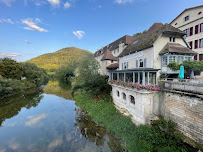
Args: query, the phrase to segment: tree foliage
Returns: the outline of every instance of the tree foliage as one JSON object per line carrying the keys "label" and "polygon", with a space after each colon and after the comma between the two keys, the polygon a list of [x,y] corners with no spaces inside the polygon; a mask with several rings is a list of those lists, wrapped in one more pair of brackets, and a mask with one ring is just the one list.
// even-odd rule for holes
{"label": "tree foliage", "polygon": [[39,56],[28,61],[28,62],[33,63],[34,63],[39,67],[51,72],[56,71],[59,67],[63,66],[67,66],[71,65],[71,63],[75,62],[79,62],[85,59],[89,58],[93,58],[93,54],[90,52],[86,50],[83,50],[78,48],[72,47],[67,47],[69,48],[65,48],[53,53],[50,53]]}
{"label": "tree foliage", "polygon": [[90,59],[92,60],[85,60],[82,62],[80,64],[76,72],[76,76],[77,75],[74,83],[73,90],[74,91],[79,88],[83,88],[86,90],[87,90],[92,93],[93,96],[97,96],[103,94],[109,93],[111,88],[109,84],[107,82],[107,77],[99,74],[98,70],[99,68],[99,63],[94,59]]}
{"label": "tree foliage", "polygon": [[4,78],[17,79],[21,79],[21,78],[23,75],[23,71],[21,63],[16,62],[16,61],[9,58],[4,58],[0,59],[0,76],[1,74]]}
{"label": "tree foliage", "polygon": [[74,77],[75,75],[75,73],[74,72],[77,67],[79,63],[75,62],[73,62],[71,63],[67,66],[68,65],[64,66],[63,66],[57,69],[56,74],[56,78],[57,78],[61,81],[63,81],[67,83],[68,84],[72,83],[70,81],[71,77]]}
{"label": "tree foliage", "polygon": [[27,79],[25,80],[31,83],[38,87],[39,86],[40,86],[48,82],[49,78],[45,70],[37,67],[35,64],[27,62],[26,62],[22,64],[25,78]]}

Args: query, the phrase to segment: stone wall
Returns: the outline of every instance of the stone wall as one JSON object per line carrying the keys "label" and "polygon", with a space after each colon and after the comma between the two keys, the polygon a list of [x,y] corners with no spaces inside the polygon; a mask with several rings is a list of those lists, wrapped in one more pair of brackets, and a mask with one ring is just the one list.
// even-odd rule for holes
{"label": "stone wall", "polygon": [[166,118],[168,118],[172,120],[176,123],[177,123],[177,129],[183,133],[185,135],[200,144],[203,145],[203,102],[202,98],[199,98],[194,96],[182,95],[178,93],[167,91],[165,90],[162,95],[163,95],[163,102],[164,100],[162,107],[162,115]]}
{"label": "stone wall", "polygon": [[[159,104],[160,103],[156,102],[160,100],[153,100],[156,99],[159,97],[158,92],[154,92],[145,90],[140,90],[125,87],[114,85],[112,85],[112,95],[113,101],[117,108],[119,108],[119,110],[125,113],[127,113],[126,112],[132,116],[132,120],[137,124],[147,124],[149,120],[159,113],[159,107],[158,109]],[[135,99],[135,103],[132,103],[131,101],[131,97],[132,95]],[[124,96],[125,93],[125,98]]]}

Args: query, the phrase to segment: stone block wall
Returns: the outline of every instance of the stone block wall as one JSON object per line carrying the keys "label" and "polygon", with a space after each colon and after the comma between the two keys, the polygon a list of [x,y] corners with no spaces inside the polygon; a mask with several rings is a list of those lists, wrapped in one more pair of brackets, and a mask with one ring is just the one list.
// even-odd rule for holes
{"label": "stone block wall", "polygon": [[198,143],[202,145],[203,145],[203,100],[200,98],[183,95],[177,94],[179,93],[163,92],[164,100],[164,110],[163,108],[164,113],[163,114],[165,118],[168,118],[172,120],[176,123],[177,123],[177,129],[183,133],[183,134],[192,139]]}

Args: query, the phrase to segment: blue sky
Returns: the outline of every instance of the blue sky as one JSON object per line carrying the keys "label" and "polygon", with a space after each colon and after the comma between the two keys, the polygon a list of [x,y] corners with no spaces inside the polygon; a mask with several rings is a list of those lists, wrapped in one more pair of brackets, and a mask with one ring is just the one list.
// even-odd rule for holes
{"label": "blue sky", "polygon": [[186,8],[197,6],[203,4],[203,0],[0,0],[0,57],[11,57],[19,61],[25,61],[42,54],[54,52],[63,48],[72,46],[88,50],[94,53],[98,49],[127,34],[132,35],[147,29],[155,22],[169,23]]}

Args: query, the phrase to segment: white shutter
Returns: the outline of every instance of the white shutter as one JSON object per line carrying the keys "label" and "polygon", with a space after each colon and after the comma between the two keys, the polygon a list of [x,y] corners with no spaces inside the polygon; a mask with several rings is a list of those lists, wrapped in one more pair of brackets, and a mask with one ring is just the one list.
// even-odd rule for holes
{"label": "white shutter", "polygon": [[136,68],[138,68],[138,60],[136,60]]}
{"label": "white shutter", "polygon": [[128,68],[128,61],[126,67],[127,65],[127,70]]}
{"label": "white shutter", "polygon": [[123,62],[122,64],[122,71],[123,69]]}
{"label": "white shutter", "polygon": [[146,68],[147,64],[147,59],[145,57],[144,62],[144,68]]}

